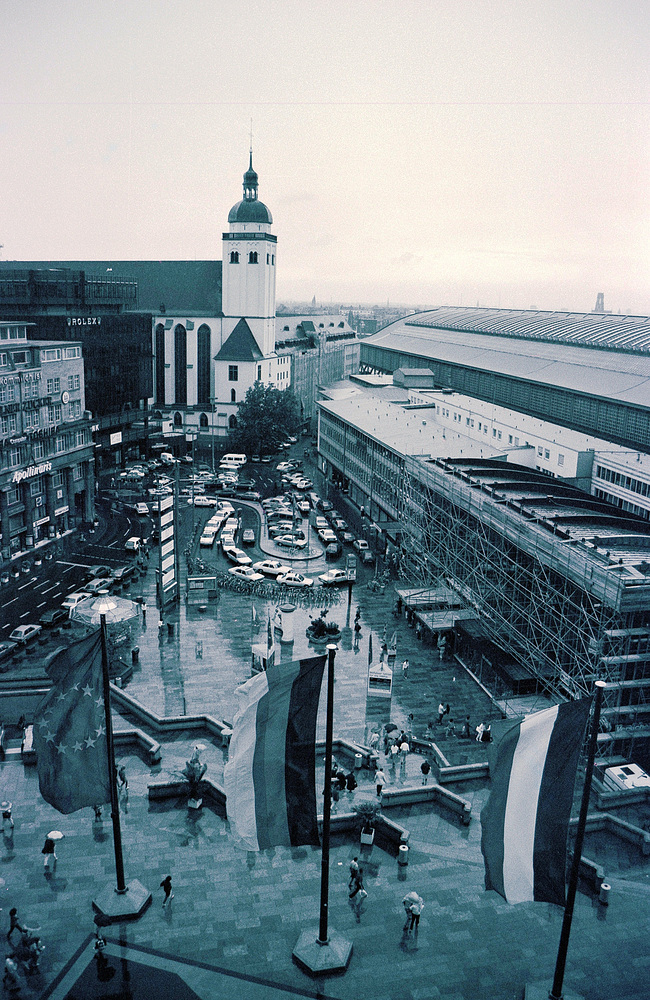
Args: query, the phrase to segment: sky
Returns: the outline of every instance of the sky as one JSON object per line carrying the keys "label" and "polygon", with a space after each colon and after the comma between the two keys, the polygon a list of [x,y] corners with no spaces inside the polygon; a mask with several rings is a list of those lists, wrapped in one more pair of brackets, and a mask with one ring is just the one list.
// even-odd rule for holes
{"label": "sky", "polygon": [[591,310],[600,291],[612,312],[650,314],[650,6],[646,0],[289,0],[186,0],[0,0],[0,253],[5,260],[219,259],[229,208],[241,198],[251,127],[260,198],[272,211],[278,244],[277,300],[330,302]]}

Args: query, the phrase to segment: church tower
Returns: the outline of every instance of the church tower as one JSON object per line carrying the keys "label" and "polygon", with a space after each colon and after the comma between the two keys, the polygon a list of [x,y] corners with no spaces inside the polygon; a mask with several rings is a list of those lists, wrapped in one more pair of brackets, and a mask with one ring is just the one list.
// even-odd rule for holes
{"label": "church tower", "polygon": [[245,318],[263,356],[267,357],[275,352],[275,285],[277,237],[270,232],[273,220],[270,211],[258,198],[258,175],[253,169],[251,148],[249,167],[243,176],[243,199],[233,206],[228,215],[229,231],[223,234],[222,293],[223,330],[227,337],[229,325],[233,330],[240,318]]}

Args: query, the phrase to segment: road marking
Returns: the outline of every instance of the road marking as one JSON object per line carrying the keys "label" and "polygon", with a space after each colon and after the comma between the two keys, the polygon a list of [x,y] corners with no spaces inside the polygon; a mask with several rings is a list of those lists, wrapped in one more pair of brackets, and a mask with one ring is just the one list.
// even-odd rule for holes
{"label": "road marking", "polygon": [[3,605],[2,604],[2,608],[8,607],[11,604],[18,600],[18,597],[15,597],[10,601]]}
{"label": "road marking", "polygon": [[58,583],[53,585],[48,588],[43,590],[43,594],[47,593],[55,589],[59,585]]}
{"label": "road marking", "polygon": [[84,564],[80,564],[72,562],[68,562],[60,560],[57,560],[55,564],[69,567],[84,568],[88,567]]}
{"label": "road marking", "polygon": [[37,579],[36,577],[32,577],[27,583],[19,587],[18,590],[21,590],[26,588],[27,587],[31,586],[32,583]]}
{"label": "road marking", "polygon": [[22,619],[29,616],[30,614],[30,612],[28,611],[21,615],[20,618]]}
{"label": "road marking", "polygon": [[9,623],[4,626],[2,626],[2,630],[7,629],[11,627],[11,623],[10,625]]}
{"label": "road marking", "polygon": [[112,547],[116,545],[117,544],[117,540],[116,540],[112,542],[106,547]]}
{"label": "road marking", "polygon": [[37,605],[37,609],[39,609],[47,604],[47,602],[43,602]]}

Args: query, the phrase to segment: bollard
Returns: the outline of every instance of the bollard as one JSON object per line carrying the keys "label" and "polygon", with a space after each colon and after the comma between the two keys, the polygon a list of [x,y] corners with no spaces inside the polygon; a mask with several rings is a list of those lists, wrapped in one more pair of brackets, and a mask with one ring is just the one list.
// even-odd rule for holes
{"label": "bollard", "polygon": [[599,894],[599,902],[604,905],[608,905],[609,899],[609,895],[611,888],[610,884],[604,882],[601,884]]}
{"label": "bollard", "polygon": [[408,855],[409,849],[408,845],[402,844],[399,846],[398,857],[398,865],[402,865],[404,866],[408,864]]}
{"label": "bollard", "polygon": [[139,660],[139,653],[140,651],[138,646],[134,646],[131,652],[132,660],[133,665],[137,664]]}
{"label": "bollard", "polygon": [[354,764],[355,769],[359,769],[362,767],[363,759],[363,755],[360,753],[355,753]]}

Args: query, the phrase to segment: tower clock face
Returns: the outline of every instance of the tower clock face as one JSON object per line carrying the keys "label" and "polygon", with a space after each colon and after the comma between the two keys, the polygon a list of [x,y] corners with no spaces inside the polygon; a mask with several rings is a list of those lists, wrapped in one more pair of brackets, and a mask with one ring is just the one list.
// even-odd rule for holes
{"label": "tower clock face", "polygon": [[61,399],[63,404],[67,404],[69,401],[69,393],[65,390],[62,394]]}

